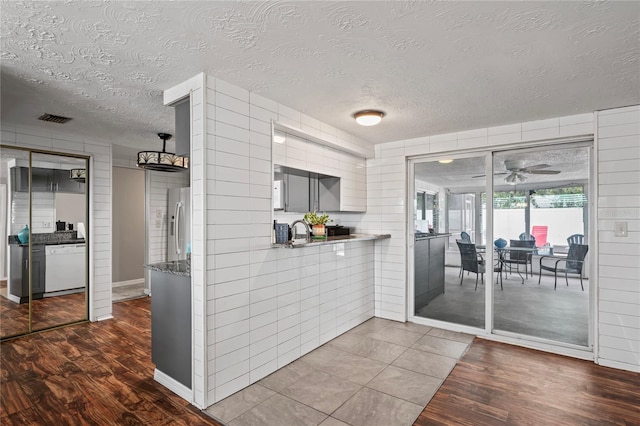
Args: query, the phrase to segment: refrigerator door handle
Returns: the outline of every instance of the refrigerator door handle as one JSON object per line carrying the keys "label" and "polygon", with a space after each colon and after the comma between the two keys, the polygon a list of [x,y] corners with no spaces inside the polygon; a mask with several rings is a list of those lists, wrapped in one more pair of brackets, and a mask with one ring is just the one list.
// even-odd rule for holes
{"label": "refrigerator door handle", "polygon": [[174,242],[176,254],[179,255],[181,254],[180,233],[180,219],[182,206],[182,202],[177,202],[175,210],[175,237]]}

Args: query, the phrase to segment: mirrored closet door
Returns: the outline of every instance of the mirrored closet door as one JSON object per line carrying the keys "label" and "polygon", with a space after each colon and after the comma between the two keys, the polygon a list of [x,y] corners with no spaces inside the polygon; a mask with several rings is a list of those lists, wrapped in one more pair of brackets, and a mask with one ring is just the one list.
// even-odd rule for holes
{"label": "mirrored closet door", "polygon": [[2,147],[0,177],[6,195],[2,198],[3,265],[5,280],[0,288],[0,335],[3,339],[81,321],[88,320],[88,253],[87,249],[88,211],[88,158],[62,154]]}

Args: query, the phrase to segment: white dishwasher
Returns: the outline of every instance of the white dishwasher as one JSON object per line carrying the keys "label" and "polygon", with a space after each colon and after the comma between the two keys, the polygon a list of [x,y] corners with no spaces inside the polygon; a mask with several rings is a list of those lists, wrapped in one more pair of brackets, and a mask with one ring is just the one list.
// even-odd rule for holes
{"label": "white dishwasher", "polygon": [[64,244],[62,245],[47,245],[45,254],[46,258],[45,277],[45,297],[48,293],[79,289],[84,289],[86,282],[86,244]]}

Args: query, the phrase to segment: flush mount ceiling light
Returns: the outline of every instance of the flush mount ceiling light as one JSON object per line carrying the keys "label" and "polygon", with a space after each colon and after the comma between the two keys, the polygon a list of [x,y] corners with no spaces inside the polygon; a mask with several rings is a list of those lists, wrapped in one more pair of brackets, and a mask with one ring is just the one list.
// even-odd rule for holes
{"label": "flush mount ceiling light", "polygon": [[386,115],[384,112],[377,110],[364,110],[356,112],[353,116],[357,123],[364,126],[371,126],[376,125],[381,122],[382,118]]}
{"label": "flush mount ceiling light", "polygon": [[166,141],[172,137],[172,134],[162,133],[158,133],[158,135],[163,141],[163,147],[162,151],[139,151],[137,157],[137,166],[145,169],[157,171],[170,172],[187,171],[189,167],[189,158],[185,156],[180,156],[173,153],[166,152]]}
{"label": "flush mount ceiling light", "polygon": [[86,180],[86,169],[72,169],[68,172],[70,172],[69,178],[72,180],[79,182],[85,182]]}
{"label": "flush mount ceiling light", "polygon": [[446,159],[442,160],[438,160],[439,163],[444,164],[449,164],[453,162],[453,160],[451,159]]}

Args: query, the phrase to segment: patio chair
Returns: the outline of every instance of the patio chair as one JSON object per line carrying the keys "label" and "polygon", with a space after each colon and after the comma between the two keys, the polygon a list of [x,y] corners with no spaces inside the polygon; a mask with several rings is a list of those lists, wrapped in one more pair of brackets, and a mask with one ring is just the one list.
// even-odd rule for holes
{"label": "patio chair", "polygon": [[530,234],[522,232],[519,236],[519,240],[522,241],[534,241],[536,240],[534,236]]}
{"label": "patio chair", "polygon": [[[525,266],[525,277],[528,277],[529,265],[531,265],[532,259],[532,254],[536,253],[535,249],[529,252],[525,251],[510,251],[507,249],[501,260],[503,264],[508,265],[510,273],[512,269],[512,265],[516,265],[517,272],[519,273],[520,264]],[[530,239],[528,240],[510,240],[510,247],[516,248],[520,247],[529,248],[533,248],[537,245],[534,239]]]}
{"label": "patio chair", "polygon": [[[569,250],[567,257],[549,256],[540,256],[540,267],[539,284],[540,286],[542,271],[545,270],[554,272],[554,291],[557,286],[557,273],[559,272],[564,273],[567,286],[569,285],[568,280],[568,274],[579,274],[582,291],[584,291],[583,280],[583,272],[584,260],[588,251],[588,245],[578,244],[571,244]],[[543,264],[543,259],[552,259],[554,260],[553,264]]]}
{"label": "patio chair", "polygon": [[548,230],[548,226],[532,226],[531,234],[536,242],[536,245],[540,247],[546,245],[547,241]]}
{"label": "patio chair", "polygon": [[462,272],[460,285],[462,285],[464,277],[464,271],[472,272],[476,274],[476,283],[475,288],[477,291],[478,279],[479,273],[481,276],[482,284],[485,271],[485,260],[481,255],[477,253],[475,245],[471,243],[460,240],[456,240],[461,256],[461,266]]}
{"label": "patio chair", "polygon": [[[469,243],[471,243],[471,239],[469,234],[467,232],[463,231],[460,234],[460,240]],[[461,264],[459,275],[460,277],[463,273],[463,269]]]}
{"label": "patio chair", "polygon": [[584,239],[584,235],[582,234],[573,234],[567,238],[567,242],[570,247],[573,244],[583,244]]}

